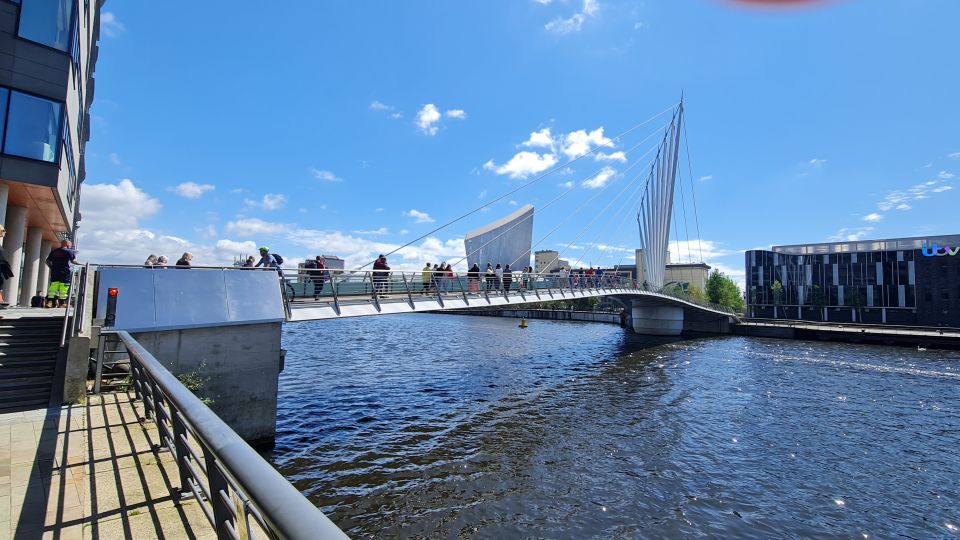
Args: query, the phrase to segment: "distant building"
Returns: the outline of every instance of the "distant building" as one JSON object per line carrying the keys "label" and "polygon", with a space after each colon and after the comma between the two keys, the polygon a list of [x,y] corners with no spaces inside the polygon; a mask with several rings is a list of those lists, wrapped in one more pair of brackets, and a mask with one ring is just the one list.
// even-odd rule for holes
{"label": "distant building", "polygon": [[[329,255],[319,255],[324,259],[325,265],[328,270],[336,270],[342,272],[345,268],[345,261],[337,256]],[[298,264],[298,274],[302,275],[306,275],[306,271],[305,266],[307,262],[315,261],[315,259],[306,259]]]}
{"label": "distant building", "polygon": [[521,268],[530,264],[532,241],[534,207],[528,204],[511,214],[485,226],[468,233],[465,238],[465,245],[468,268],[476,263],[483,269],[488,262],[494,266],[498,264]]}
{"label": "distant building", "polygon": [[752,250],[745,253],[747,306],[749,315],[755,317],[801,319],[818,321],[857,322],[884,324],[960,327],[960,234],[923,237],[775,246],[768,250]]}
{"label": "distant building", "polygon": [[[0,3],[0,221],[8,231],[2,245],[14,275],[4,283],[5,299],[11,304],[29,306],[31,297],[39,290],[46,290],[49,270],[42,262],[61,239],[74,239],[79,213],[80,187],[85,178],[85,146],[90,137],[90,110],[95,88],[93,75],[99,53],[100,19],[100,2],[73,0],[43,1],[14,0]],[[117,207],[109,211],[122,213],[125,209]]]}
{"label": "distant building", "polygon": [[534,271],[537,273],[546,273],[559,271],[560,267],[570,269],[570,264],[568,260],[560,259],[558,251],[550,250],[540,250],[535,252],[534,257]]}
{"label": "distant building", "polygon": [[[702,262],[692,263],[668,263],[665,268],[664,283],[665,290],[676,285],[685,290],[692,285],[704,292],[711,267]],[[643,262],[643,249],[636,249],[636,265],[630,270],[635,272],[637,283],[642,286],[646,280]],[[670,253],[668,252],[666,260],[670,261]]]}

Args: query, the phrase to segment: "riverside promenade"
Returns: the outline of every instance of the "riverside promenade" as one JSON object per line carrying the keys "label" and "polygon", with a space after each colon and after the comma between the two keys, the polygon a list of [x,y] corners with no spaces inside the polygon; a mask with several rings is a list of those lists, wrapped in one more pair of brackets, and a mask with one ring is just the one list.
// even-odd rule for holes
{"label": "riverside promenade", "polygon": [[83,404],[0,414],[0,539],[112,539],[131,538],[204,539],[217,537],[194,500],[180,501],[175,488],[178,482],[177,469],[169,452],[155,452],[159,439],[153,422],[142,422],[142,404],[132,402],[126,392],[91,397]]}

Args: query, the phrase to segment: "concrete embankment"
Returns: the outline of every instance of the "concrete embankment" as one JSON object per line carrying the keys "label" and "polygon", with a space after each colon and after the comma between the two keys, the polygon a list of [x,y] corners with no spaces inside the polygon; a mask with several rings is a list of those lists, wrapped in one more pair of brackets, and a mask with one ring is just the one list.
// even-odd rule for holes
{"label": "concrete embankment", "polygon": [[960,329],[923,327],[893,326],[821,323],[808,321],[762,320],[747,320],[732,326],[733,333],[745,336],[830,341],[898,346],[950,349],[960,349]]}

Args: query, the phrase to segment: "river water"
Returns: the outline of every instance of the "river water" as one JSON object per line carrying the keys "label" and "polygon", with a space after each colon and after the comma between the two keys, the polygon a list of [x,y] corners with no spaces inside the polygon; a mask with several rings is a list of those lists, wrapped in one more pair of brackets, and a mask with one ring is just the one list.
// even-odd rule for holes
{"label": "river water", "polygon": [[280,383],[277,444],[270,458],[276,467],[351,536],[363,538],[835,538],[935,538],[960,536],[960,353],[739,337],[654,342],[613,325],[535,320],[522,330],[515,319],[426,314],[346,319],[285,325],[283,343],[288,352]]}

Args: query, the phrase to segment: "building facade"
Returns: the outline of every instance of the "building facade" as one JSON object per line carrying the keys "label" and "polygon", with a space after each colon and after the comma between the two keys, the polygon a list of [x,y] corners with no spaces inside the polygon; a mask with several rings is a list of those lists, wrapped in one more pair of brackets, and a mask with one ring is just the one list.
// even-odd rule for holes
{"label": "building facade", "polygon": [[[685,290],[692,285],[698,288],[702,291],[706,291],[706,283],[711,267],[702,262],[692,263],[672,263],[668,262],[665,266],[664,279],[664,289],[679,287]],[[644,266],[644,253],[642,249],[635,249],[635,265],[631,270],[635,272],[637,284],[642,285],[647,282]],[[668,250],[666,259],[670,261],[671,254]]]}
{"label": "building facade", "polygon": [[89,111],[94,92],[93,74],[98,54],[100,1],[96,0],[0,0],[0,221],[6,228],[3,249],[15,275],[4,283],[4,298],[11,304],[29,305],[30,298],[38,290],[47,291],[47,267],[42,262],[60,240],[73,238],[79,217],[80,187],[85,177],[84,148],[89,139],[90,121]]}
{"label": "building facade", "polygon": [[822,321],[908,325],[960,327],[960,235],[938,236],[781,246],[775,246],[770,250],[746,251],[746,285],[748,313],[753,317],[800,319]]}
{"label": "building facade", "polygon": [[532,246],[534,207],[528,204],[511,214],[485,226],[468,233],[464,239],[468,266],[472,267],[476,262],[482,270],[488,264],[504,266],[508,264],[512,267],[522,267],[529,266]]}
{"label": "building facade", "polygon": [[569,261],[562,259],[557,251],[551,250],[539,250],[534,253],[534,272],[539,273],[546,273],[559,271],[561,267],[569,269],[570,265]]}

